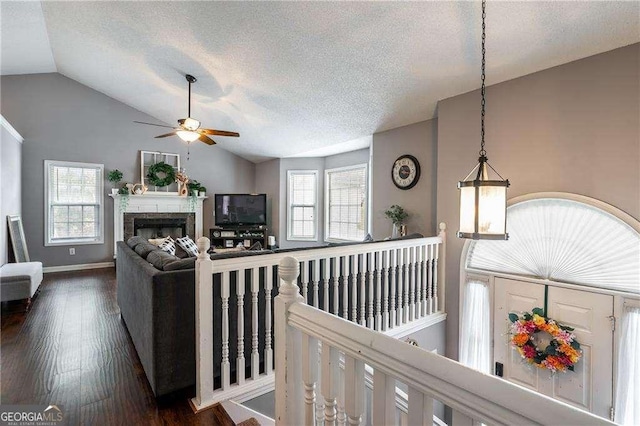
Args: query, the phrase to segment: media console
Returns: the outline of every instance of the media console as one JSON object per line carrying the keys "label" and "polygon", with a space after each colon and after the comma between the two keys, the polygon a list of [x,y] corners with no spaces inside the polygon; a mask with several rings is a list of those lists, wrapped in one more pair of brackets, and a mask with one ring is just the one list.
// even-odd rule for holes
{"label": "media console", "polygon": [[228,226],[230,227],[218,228],[210,228],[210,236],[211,246],[215,248],[222,249],[234,248],[241,244],[247,249],[257,242],[261,242],[262,248],[267,248],[267,226]]}

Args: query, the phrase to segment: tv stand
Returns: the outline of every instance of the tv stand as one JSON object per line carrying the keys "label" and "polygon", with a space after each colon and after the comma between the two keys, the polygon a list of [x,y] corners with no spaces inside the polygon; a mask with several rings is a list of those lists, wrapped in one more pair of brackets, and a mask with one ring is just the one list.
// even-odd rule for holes
{"label": "tv stand", "polygon": [[229,226],[214,228],[210,228],[210,239],[212,248],[224,249],[235,248],[240,243],[247,249],[257,242],[261,244],[263,249],[267,248],[267,226],[245,226],[239,225],[237,226]]}

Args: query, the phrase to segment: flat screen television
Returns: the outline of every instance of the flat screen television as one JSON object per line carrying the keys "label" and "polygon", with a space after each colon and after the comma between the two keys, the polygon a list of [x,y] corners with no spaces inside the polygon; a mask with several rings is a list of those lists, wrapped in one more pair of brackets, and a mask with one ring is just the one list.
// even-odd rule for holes
{"label": "flat screen television", "polygon": [[215,225],[220,227],[231,226],[255,226],[266,225],[267,219],[266,194],[215,194]]}

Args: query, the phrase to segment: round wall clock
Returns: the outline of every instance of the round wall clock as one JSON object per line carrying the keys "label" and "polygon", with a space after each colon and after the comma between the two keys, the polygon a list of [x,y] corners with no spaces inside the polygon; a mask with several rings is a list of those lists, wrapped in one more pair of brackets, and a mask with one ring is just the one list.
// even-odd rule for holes
{"label": "round wall clock", "polygon": [[403,155],[396,159],[392,168],[391,175],[393,183],[400,189],[407,190],[415,186],[420,178],[420,165],[417,159],[411,155]]}

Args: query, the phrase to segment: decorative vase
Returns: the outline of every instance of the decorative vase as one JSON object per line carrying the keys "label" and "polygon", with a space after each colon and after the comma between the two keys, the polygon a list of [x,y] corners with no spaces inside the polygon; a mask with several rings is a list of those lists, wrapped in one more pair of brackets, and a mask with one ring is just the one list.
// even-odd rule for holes
{"label": "decorative vase", "polygon": [[391,238],[397,238],[399,235],[399,225],[395,223],[393,223],[392,232]]}
{"label": "decorative vase", "polygon": [[204,191],[199,191],[199,196],[202,197],[206,196],[206,192]]}
{"label": "decorative vase", "polygon": [[111,194],[113,195],[117,195],[119,191],[119,189],[117,188],[112,188],[111,190]]}
{"label": "decorative vase", "polygon": [[405,224],[401,224],[399,227],[400,238],[401,237],[403,237],[407,235],[407,226]]}

